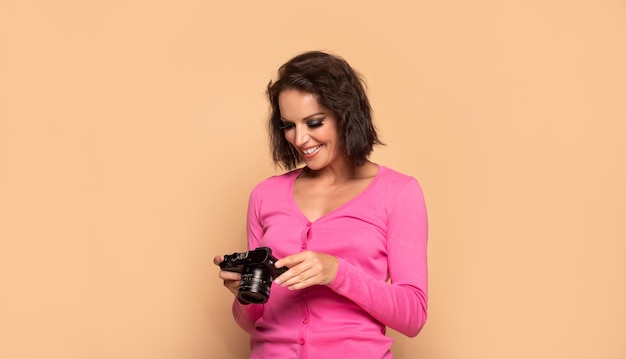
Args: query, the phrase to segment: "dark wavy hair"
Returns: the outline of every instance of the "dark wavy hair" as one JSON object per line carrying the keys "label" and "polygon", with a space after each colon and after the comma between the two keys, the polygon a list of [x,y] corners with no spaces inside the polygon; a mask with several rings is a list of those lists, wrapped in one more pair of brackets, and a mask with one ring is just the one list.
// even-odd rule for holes
{"label": "dark wavy hair", "polygon": [[320,105],[332,111],[337,119],[338,132],[340,140],[340,148],[353,164],[360,166],[364,164],[372,151],[374,145],[384,145],[379,139],[372,121],[372,110],[365,89],[365,82],[358,72],[353,69],[343,58],[320,51],[311,51],[297,55],[279,68],[277,80],[268,82],[266,93],[271,106],[271,111],[268,123],[270,144],[274,163],[288,170],[296,168],[302,161],[297,151],[285,138],[278,101],[280,93],[286,90],[294,89],[314,95]]}

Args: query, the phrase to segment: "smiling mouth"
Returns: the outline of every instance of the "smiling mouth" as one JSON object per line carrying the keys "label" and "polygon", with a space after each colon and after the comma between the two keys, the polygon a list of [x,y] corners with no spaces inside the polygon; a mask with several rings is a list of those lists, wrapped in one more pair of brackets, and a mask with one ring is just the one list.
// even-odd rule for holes
{"label": "smiling mouth", "polygon": [[307,149],[302,150],[302,151],[304,155],[308,155],[312,154],[316,152],[320,149],[321,145],[320,145]]}

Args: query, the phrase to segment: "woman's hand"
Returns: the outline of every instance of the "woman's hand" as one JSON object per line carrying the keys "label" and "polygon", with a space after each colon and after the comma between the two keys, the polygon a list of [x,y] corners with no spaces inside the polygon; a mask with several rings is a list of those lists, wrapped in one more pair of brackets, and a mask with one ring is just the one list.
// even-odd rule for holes
{"label": "woman's hand", "polygon": [[293,255],[285,257],[277,261],[274,265],[278,268],[285,266],[290,269],[274,280],[275,283],[291,290],[296,290],[306,288],[315,285],[326,285],[332,283],[338,271],[338,260],[335,256],[311,251],[304,251]]}
{"label": "woman's hand", "polygon": [[[230,290],[234,295],[237,295],[238,290],[240,283],[241,278],[241,274],[237,272],[233,272],[221,270],[219,273],[219,276],[223,281],[224,286]],[[214,259],[214,264],[219,266],[219,265],[224,259],[224,255],[217,255]]]}

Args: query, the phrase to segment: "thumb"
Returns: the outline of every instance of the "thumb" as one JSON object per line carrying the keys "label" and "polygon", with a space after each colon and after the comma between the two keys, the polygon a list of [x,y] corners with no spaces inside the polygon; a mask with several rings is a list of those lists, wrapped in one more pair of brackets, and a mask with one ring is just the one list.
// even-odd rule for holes
{"label": "thumb", "polygon": [[219,265],[224,260],[223,255],[218,255],[214,257],[213,261],[215,265]]}

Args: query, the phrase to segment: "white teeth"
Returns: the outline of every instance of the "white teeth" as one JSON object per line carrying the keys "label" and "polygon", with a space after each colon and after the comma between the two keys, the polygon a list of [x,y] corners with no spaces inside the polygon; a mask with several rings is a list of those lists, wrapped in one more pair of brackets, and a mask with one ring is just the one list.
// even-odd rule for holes
{"label": "white teeth", "polygon": [[318,146],[305,150],[303,150],[303,153],[309,155],[307,154],[311,154],[317,151],[321,146],[322,145],[318,145]]}

